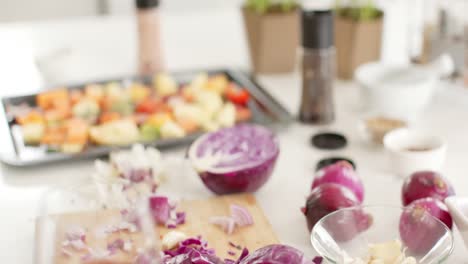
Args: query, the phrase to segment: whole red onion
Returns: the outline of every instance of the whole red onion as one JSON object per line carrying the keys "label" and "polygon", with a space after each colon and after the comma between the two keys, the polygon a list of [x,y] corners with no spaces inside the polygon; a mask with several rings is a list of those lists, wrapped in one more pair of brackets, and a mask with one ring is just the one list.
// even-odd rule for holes
{"label": "whole red onion", "polygon": [[306,201],[306,206],[302,209],[304,214],[306,217],[309,231],[311,231],[314,226],[320,219],[328,214],[337,210],[343,208],[351,207],[359,205],[359,203],[356,197],[349,189],[342,186],[338,184],[332,183],[324,183],[313,189]]}
{"label": "whole red onion", "polygon": [[451,196],[455,194],[454,190],[450,183],[442,176],[439,173],[431,171],[422,171],[414,173],[407,178],[402,188],[402,202],[404,206],[405,206],[418,199],[429,197],[432,197],[441,201],[444,201],[446,197]]}
{"label": "whole red onion", "polygon": [[350,189],[355,195],[360,203],[362,203],[364,198],[364,188],[363,184],[361,180],[350,163],[346,161],[340,161],[333,164],[327,166],[319,170],[315,176],[314,180],[312,184],[312,189],[325,183],[335,183],[341,185]]}
{"label": "whole red onion", "polygon": [[444,234],[446,232],[441,227],[440,223],[433,218],[427,216],[431,215],[445,224],[448,228],[452,229],[452,219],[445,204],[437,199],[430,197],[417,200],[406,207],[400,219],[399,229],[402,241],[410,251],[416,254],[423,254],[432,248]]}

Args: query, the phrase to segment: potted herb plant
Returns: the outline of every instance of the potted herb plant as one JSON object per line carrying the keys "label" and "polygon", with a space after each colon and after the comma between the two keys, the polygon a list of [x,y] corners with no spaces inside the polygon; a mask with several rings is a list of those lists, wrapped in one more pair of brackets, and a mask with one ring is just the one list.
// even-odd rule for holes
{"label": "potted herb plant", "polygon": [[300,19],[299,6],[298,2],[294,0],[247,0],[242,8],[253,72],[258,73],[274,73],[289,72],[293,70],[296,62],[296,52],[299,42],[299,23]]}
{"label": "potted herb plant", "polygon": [[344,79],[349,79],[353,77],[354,71],[358,66],[364,63],[377,60],[380,58],[381,43],[382,39],[383,12],[375,6],[373,0],[350,0],[347,4],[343,4],[341,0],[337,0],[335,11],[335,41],[337,53],[337,65],[338,77]]}

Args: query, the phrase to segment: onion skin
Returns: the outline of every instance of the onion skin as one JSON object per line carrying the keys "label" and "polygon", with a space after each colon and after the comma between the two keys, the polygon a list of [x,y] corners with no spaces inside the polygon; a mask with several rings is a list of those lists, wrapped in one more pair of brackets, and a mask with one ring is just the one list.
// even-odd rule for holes
{"label": "onion skin", "polygon": [[363,184],[361,180],[350,163],[346,161],[340,161],[333,164],[327,166],[319,170],[316,174],[314,180],[312,184],[312,190],[318,186],[325,183],[334,183],[339,184],[350,189],[356,196],[359,202],[362,203],[364,199],[364,188]]}
{"label": "onion skin", "polygon": [[[305,214],[307,221],[307,225],[310,232],[315,225],[320,219],[329,214],[339,209],[344,208],[351,207],[359,205],[359,201],[352,192],[348,189],[340,185],[333,183],[325,183],[315,188],[310,194],[306,201],[306,205],[303,209],[303,213]],[[346,240],[350,235],[346,234],[343,234],[343,239]]]}
{"label": "onion skin", "polygon": [[207,188],[219,195],[246,192],[254,192],[264,185],[270,177],[274,169],[279,152],[277,152],[272,158],[255,167],[229,173],[214,173],[207,171],[203,172],[199,172],[200,177]]}
{"label": "onion skin", "polygon": [[450,230],[452,227],[452,219],[445,204],[437,199],[430,197],[417,200],[406,207],[400,218],[399,230],[402,241],[411,252],[415,254],[424,254],[430,250],[438,241],[443,236],[445,232],[440,226],[440,224],[432,218],[427,217],[429,214],[443,222]]}
{"label": "onion skin", "polygon": [[414,173],[408,177],[403,185],[402,190],[402,202],[405,207],[414,201],[419,199],[428,197],[432,197],[441,201],[444,201],[447,197],[455,195],[454,189],[447,179],[446,179],[437,172],[427,171],[423,171]]}

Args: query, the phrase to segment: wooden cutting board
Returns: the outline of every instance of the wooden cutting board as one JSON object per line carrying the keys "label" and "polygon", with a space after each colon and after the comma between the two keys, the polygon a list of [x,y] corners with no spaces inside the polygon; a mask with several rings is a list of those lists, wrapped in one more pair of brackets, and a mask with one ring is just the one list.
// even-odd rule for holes
{"label": "wooden cutting board", "polygon": [[[235,259],[241,251],[230,246],[230,242],[247,248],[251,251],[267,245],[279,242],[268,221],[253,195],[248,194],[234,195],[220,196],[202,200],[186,200],[179,203],[177,210],[186,212],[186,223],[174,230],[183,232],[191,237],[200,235],[207,241],[210,248],[214,248],[218,256],[222,259],[226,258]],[[137,249],[142,243],[142,237],[141,233],[122,232],[105,236],[97,234],[96,230],[117,221],[120,217],[120,212],[107,210],[105,211],[65,214],[57,216],[55,223],[56,243],[55,263],[132,263]],[[111,262],[82,262],[81,257],[87,253],[73,251],[73,257],[63,255],[61,250],[65,232],[76,225],[85,228],[87,245],[93,248],[100,248],[105,249],[108,243],[118,238],[126,240],[133,239],[133,248],[129,253],[120,251],[116,254],[110,257]],[[254,218],[254,226],[236,228],[233,234],[227,235],[219,227],[209,223],[209,218],[213,216],[229,216],[231,204],[237,204],[246,207]],[[161,236],[171,230],[158,226],[158,230]],[[235,256],[228,255],[228,251],[236,252]]]}

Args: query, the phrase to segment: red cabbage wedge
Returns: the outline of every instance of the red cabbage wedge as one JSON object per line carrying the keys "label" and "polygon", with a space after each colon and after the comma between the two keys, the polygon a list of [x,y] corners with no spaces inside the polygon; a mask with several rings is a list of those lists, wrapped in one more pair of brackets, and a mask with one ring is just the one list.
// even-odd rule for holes
{"label": "red cabbage wedge", "polygon": [[242,124],[230,128],[226,128],[210,133],[204,135],[197,139],[190,147],[188,152],[188,156],[192,164],[199,174],[204,184],[212,191],[217,194],[225,194],[243,192],[253,192],[259,189],[270,177],[279,154],[279,147],[278,140],[272,131],[262,126],[247,124]]}

